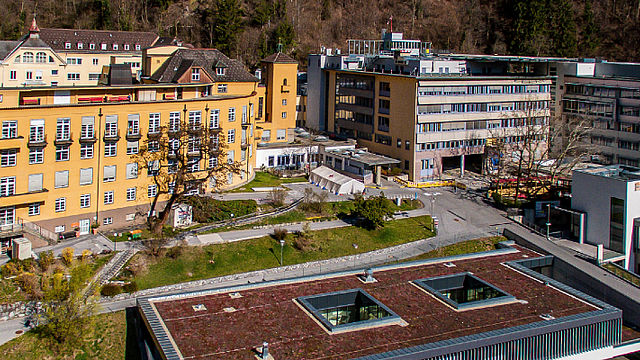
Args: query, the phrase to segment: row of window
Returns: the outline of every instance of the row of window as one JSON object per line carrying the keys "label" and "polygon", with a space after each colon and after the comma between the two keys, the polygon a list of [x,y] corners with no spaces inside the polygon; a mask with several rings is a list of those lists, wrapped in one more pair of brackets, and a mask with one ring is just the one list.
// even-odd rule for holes
{"label": "row of window", "polygon": [[[88,50],[96,50],[98,44],[99,46],[100,50],[106,51],[109,50],[113,50],[115,51],[120,50],[120,44],[113,43],[110,47],[109,44],[103,43],[97,44],[95,43],[88,43]],[[81,42],[76,42],[76,49],[82,50],[85,49],[85,43]],[[127,51],[131,50],[131,44],[122,44],[122,50]],[[65,42],[65,49],[72,49],[72,42]],[[141,51],[141,44],[134,44],[133,47],[136,51]]]}
{"label": "row of window", "polygon": [[423,115],[449,113],[461,113],[484,112],[520,111],[535,110],[545,110],[549,108],[549,101],[526,101],[522,102],[487,103],[471,103],[449,104],[423,105],[418,106],[418,115]]}
{"label": "row of window", "polygon": [[16,55],[14,62],[17,63],[33,63],[35,58],[36,63],[45,63],[49,62],[50,63],[54,62],[53,56],[49,56],[44,52],[39,52],[35,53],[35,57],[33,52],[26,51],[21,55]]}
{"label": "row of window", "polygon": [[494,94],[511,94],[534,93],[549,93],[550,89],[550,85],[470,85],[468,86],[460,86],[420,87],[418,90],[418,96],[446,96],[469,95]]}
{"label": "row of window", "polygon": [[468,121],[446,122],[438,122],[417,124],[416,133],[445,132],[450,131],[473,130],[493,129],[504,128],[510,128],[528,126],[541,126],[549,123],[548,117],[535,117],[531,118],[513,118],[497,120],[482,120]]}

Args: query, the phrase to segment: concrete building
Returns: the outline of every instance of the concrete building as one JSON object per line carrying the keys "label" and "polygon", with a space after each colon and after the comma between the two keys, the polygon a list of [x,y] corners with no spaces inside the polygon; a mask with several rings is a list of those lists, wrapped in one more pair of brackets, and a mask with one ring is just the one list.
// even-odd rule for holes
{"label": "concrete building", "polygon": [[594,245],[602,244],[606,248],[625,255],[624,261],[621,265],[630,271],[640,274],[640,168],[631,167],[623,165],[612,165],[608,166],[577,170],[573,172],[571,205],[573,209],[586,214],[586,231],[585,242]]}
{"label": "concrete building", "polygon": [[[531,72],[524,75],[509,75],[502,64],[492,66],[456,57],[434,56],[423,50],[416,54],[415,48],[428,48],[412,40],[402,40],[402,36],[395,36],[394,45],[413,50],[405,52],[385,47],[383,42],[378,50],[340,55],[321,54],[309,56],[307,126],[315,130],[331,132],[346,137],[358,139],[358,144],[374,152],[400,160],[400,168],[409,174],[409,180],[423,181],[439,177],[443,171],[454,168],[469,168],[481,173],[486,140],[494,139],[513,144],[518,143],[529,127],[543,128],[549,123],[552,78]],[[372,48],[367,43],[364,39],[359,48]],[[356,45],[350,43],[350,50]],[[544,145],[545,138],[539,140]]]}
{"label": "concrete building", "polygon": [[[0,120],[2,127],[0,143],[1,170],[0,177],[0,225],[13,228],[13,224],[35,224],[45,230],[60,233],[77,228],[81,234],[88,233],[91,224],[98,223],[104,228],[127,226],[143,220],[158,189],[147,172],[138,174],[136,155],[142,146],[150,147],[170,132],[188,125],[190,129],[206,129],[213,142],[222,134],[227,147],[227,158],[220,159],[210,156],[191,158],[190,169],[196,176],[221,161],[234,161],[241,164],[241,174],[229,174],[228,179],[216,179],[193,192],[209,192],[220,184],[225,187],[236,186],[252,178],[255,166],[255,137],[261,138],[256,128],[270,129],[274,125],[286,129],[294,127],[295,120],[293,116],[273,121],[266,114],[280,114],[282,106],[279,100],[271,111],[263,105],[270,87],[279,91],[283,81],[290,73],[294,82],[298,64],[289,63],[274,70],[279,84],[260,84],[259,80],[247,72],[240,62],[228,58],[216,50],[200,50],[191,60],[182,54],[174,54],[165,61],[191,65],[159,69],[156,83],[123,86],[0,88]],[[207,81],[199,81],[193,77],[200,65],[203,70],[200,74]],[[169,170],[170,163],[163,163],[158,167]],[[210,64],[218,64],[225,71],[218,71]],[[198,140],[189,138],[189,143],[197,144]],[[295,94],[291,94],[291,103],[293,107]]]}
{"label": "concrete building", "polygon": [[621,310],[545,276],[553,265],[553,256],[544,257],[523,247],[507,248],[492,251],[382,266],[365,271],[356,270],[271,281],[193,292],[142,298],[137,300],[140,317],[141,351],[150,359],[180,359],[203,355],[217,359],[315,359],[324,358],[347,359],[413,359],[417,360],[450,359],[520,358],[525,359],[607,359],[637,351],[639,347],[636,331],[623,331]]}
{"label": "concrete building", "polygon": [[34,17],[28,33],[17,41],[0,41],[0,87],[67,86],[80,86],[97,85],[104,67],[113,64],[122,64],[130,66],[132,76],[139,77],[142,67],[142,50],[162,41],[156,34],[147,32],[104,31],[94,30],[39,28]]}
{"label": "concrete building", "polygon": [[293,142],[287,143],[266,142],[268,139],[259,139],[256,150],[256,168],[283,170],[299,170],[312,169],[322,163],[322,159],[321,155],[323,149],[330,150],[356,149],[355,141],[337,141],[328,139],[323,136],[312,136],[305,132],[301,131],[295,135]]}

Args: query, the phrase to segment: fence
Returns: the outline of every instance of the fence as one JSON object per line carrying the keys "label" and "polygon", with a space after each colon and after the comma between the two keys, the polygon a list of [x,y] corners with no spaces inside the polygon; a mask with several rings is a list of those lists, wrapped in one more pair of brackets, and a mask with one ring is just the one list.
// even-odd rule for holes
{"label": "fence", "polygon": [[417,182],[407,181],[394,176],[394,181],[405,187],[418,188],[423,188],[442,187],[449,186],[456,187],[462,189],[466,189],[466,185],[455,180],[445,180],[437,181]]}

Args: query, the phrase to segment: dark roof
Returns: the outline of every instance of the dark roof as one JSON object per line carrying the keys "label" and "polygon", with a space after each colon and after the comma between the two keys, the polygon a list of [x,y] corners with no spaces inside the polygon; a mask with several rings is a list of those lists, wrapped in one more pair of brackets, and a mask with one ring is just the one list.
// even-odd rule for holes
{"label": "dark roof", "polygon": [[134,82],[132,80],[131,65],[129,64],[111,64],[109,68],[109,85],[130,85]]}
{"label": "dark roof", "polygon": [[279,52],[269,55],[269,56],[262,60],[262,62],[273,63],[298,63],[296,60],[285,54],[280,52]]}
{"label": "dark roof", "polygon": [[0,41],[0,60],[6,58],[21,42],[22,41]]}
{"label": "dark roof", "polygon": [[[214,82],[257,82],[260,80],[248,72],[240,61],[234,59],[230,59],[221,52],[215,49],[178,49],[155,73],[151,75],[151,79],[161,83],[172,83],[177,81],[190,67],[194,66],[201,67],[212,78]],[[225,67],[225,75],[216,75],[215,67]]]}
{"label": "dark roof", "polygon": [[[312,358],[335,359],[355,358],[425,344],[500,331],[507,331],[519,326],[548,326],[540,315],[551,314],[560,322],[575,315],[597,312],[598,308],[584,296],[570,295],[569,289],[547,278],[550,286],[502,264],[511,261],[536,258],[536,253],[518,247],[519,251],[497,250],[487,253],[421,261],[408,265],[401,264],[375,269],[373,276],[378,282],[364,283],[350,272],[263,284],[252,284],[224,289],[148,299],[147,303],[156,310],[144,314],[155,318],[146,318],[153,326],[162,327],[156,335],[164,334],[161,343],[174,344],[165,348],[178,349],[184,358],[204,354],[210,358],[223,359],[253,358],[252,348],[264,341],[274,345],[269,348],[275,359]],[[356,331],[338,335],[330,335],[316,321],[297,306],[294,300],[303,296],[321,294],[357,288],[362,288],[373,297],[390,308],[406,322],[406,326],[393,325]],[[459,312],[413,285],[412,280],[468,272],[516,297],[518,301],[508,304]],[[204,309],[195,313],[193,305],[204,304]]]}
{"label": "dark roof", "polygon": [[159,37],[154,43],[151,47],[173,46],[180,46],[188,48],[193,48],[193,45],[185,43],[181,40],[175,37]]}
{"label": "dark roof", "polygon": [[[135,52],[135,45],[140,45],[140,49],[152,46],[159,37],[154,33],[148,32],[137,32],[117,31],[95,30],[67,29],[42,28],[40,31],[40,38],[56,51],[61,51],[68,50],[90,52],[100,51],[119,52]],[[65,49],[65,43],[71,43],[71,49]],[[107,50],[101,50],[101,44],[107,44]],[[89,44],[96,44],[95,49],[91,50]],[[78,49],[78,43],[83,43],[83,49]],[[118,50],[113,50],[113,44],[118,44]],[[124,45],[129,45],[129,50],[124,50]]]}

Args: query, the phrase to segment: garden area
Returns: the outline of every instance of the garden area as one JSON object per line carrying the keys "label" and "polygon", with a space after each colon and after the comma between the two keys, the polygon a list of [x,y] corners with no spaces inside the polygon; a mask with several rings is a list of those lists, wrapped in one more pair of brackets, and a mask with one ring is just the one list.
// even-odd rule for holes
{"label": "garden area", "polygon": [[[159,256],[152,256],[145,253],[137,253],[116,280],[134,281],[139,289],[143,289],[189,281],[276,267],[280,265],[280,245],[274,234],[255,239],[231,243],[197,247],[181,246],[166,250]],[[285,244],[283,251],[284,264],[289,265],[363,253],[434,236],[431,227],[431,218],[427,216],[418,217],[388,221],[384,227],[375,230],[358,227],[347,227],[314,231],[304,231],[297,233],[285,233],[283,237]]]}
{"label": "garden area", "polygon": [[418,260],[436,258],[481,252],[495,250],[498,243],[508,240],[506,237],[500,236],[496,236],[492,237],[488,237],[475,239],[462,242],[442,247],[413,258],[407,259],[406,261]]}
{"label": "garden area", "polygon": [[285,178],[279,177],[268,172],[255,171],[255,178],[250,182],[245,185],[231,190],[228,192],[253,192],[252,188],[261,187],[278,187],[283,184],[290,183],[301,183],[308,181],[306,177],[295,177]]}

